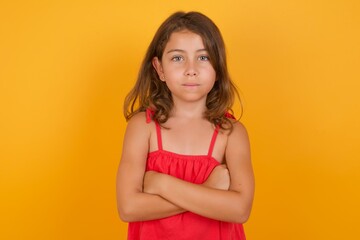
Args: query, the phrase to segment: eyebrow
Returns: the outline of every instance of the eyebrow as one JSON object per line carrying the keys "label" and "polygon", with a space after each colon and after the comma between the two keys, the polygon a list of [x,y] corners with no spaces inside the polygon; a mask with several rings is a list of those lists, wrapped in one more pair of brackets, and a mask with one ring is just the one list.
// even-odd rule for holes
{"label": "eyebrow", "polygon": [[[174,52],[187,52],[185,50],[179,49],[172,49],[166,52],[166,54],[168,54]],[[196,52],[207,51],[206,49],[199,49],[197,50],[196,51]]]}

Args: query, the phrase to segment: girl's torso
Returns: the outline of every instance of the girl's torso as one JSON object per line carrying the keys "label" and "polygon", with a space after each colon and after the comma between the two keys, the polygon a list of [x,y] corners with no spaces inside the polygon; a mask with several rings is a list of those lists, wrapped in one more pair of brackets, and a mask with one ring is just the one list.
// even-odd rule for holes
{"label": "girl's torso", "polygon": [[[214,168],[219,165],[223,158],[226,142],[226,137],[219,134],[219,127],[215,128],[210,135],[205,133],[205,136],[196,137],[194,142],[189,141],[185,138],[176,140],[181,142],[185,140],[191,144],[185,144],[174,152],[173,145],[165,144],[165,140],[169,140],[172,138],[170,134],[166,135],[165,131],[171,131],[162,129],[159,124],[155,122],[155,131],[150,140],[150,150],[147,161],[146,168],[147,171],[151,170],[167,174],[192,183],[201,184],[208,178]],[[129,223],[128,240],[160,240],[164,239],[177,240],[195,239],[218,240],[229,239],[243,240],[245,237],[242,224],[229,223],[211,219],[189,212],[184,213],[161,219],[149,221]],[[197,154],[187,154],[192,150],[191,145],[200,140],[208,145],[205,151],[194,152]],[[151,112],[147,110],[147,121],[150,122]],[[214,158],[214,153],[221,157]],[[196,146],[201,150],[201,144]],[[205,142],[204,139],[210,139]]]}

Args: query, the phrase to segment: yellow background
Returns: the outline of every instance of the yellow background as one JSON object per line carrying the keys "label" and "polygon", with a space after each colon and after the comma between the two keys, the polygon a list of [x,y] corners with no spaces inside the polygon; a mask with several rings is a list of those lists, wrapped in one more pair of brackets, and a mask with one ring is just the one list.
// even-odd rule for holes
{"label": "yellow background", "polygon": [[0,3],[0,208],[0,239],[125,239],[127,226],[118,219],[116,207],[115,177],[121,153],[122,139],[126,124],[122,115],[122,104],[125,95],[134,83],[141,60],[156,29],[167,16],[177,10],[198,10],[212,18],[222,31],[227,47],[230,73],[241,91],[245,107],[243,121],[247,127],[251,138],[253,161],[256,177],[256,193],[252,215],[245,227],[249,240],[360,239],[359,221],[360,183],[360,73],[360,2],[356,0],[307,0],[174,1],[25,1],[13,0]]}

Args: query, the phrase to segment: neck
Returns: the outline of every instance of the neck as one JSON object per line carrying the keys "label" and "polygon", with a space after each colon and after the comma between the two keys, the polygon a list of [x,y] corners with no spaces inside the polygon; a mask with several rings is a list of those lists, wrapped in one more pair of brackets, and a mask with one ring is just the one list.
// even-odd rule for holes
{"label": "neck", "polygon": [[173,108],[171,112],[171,116],[173,117],[177,117],[192,118],[203,118],[203,115],[206,110],[206,107],[204,103],[180,103],[174,102],[174,104]]}

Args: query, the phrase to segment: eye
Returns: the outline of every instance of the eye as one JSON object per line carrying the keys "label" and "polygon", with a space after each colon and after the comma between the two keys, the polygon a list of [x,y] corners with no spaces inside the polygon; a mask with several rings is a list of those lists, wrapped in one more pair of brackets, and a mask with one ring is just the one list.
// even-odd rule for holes
{"label": "eye", "polygon": [[209,61],[209,56],[205,55],[201,55],[203,56],[199,56],[199,60],[204,61]]}
{"label": "eye", "polygon": [[173,56],[171,59],[172,61],[177,62],[184,60],[183,59],[183,57],[181,56]]}

